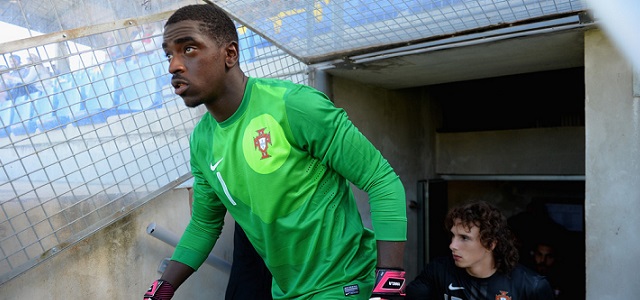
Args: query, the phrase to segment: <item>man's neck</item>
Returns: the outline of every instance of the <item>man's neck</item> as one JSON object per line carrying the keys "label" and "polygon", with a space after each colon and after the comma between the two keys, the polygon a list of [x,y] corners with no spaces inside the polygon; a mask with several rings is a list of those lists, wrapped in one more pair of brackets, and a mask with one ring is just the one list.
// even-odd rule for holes
{"label": "man's neck", "polygon": [[497,270],[497,269],[494,262],[492,258],[491,260],[483,261],[479,262],[479,263],[474,265],[467,268],[466,269],[467,273],[472,276],[478,278],[487,278],[493,275]]}
{"label": "man's neck", "polygon": [[237,76],[232,77],[227,89],[228,92],[221,98],[218,99],[212,103],[205,106],[217,122],[223,122],[235,113],[241,104],[248,79],[241,71]]}

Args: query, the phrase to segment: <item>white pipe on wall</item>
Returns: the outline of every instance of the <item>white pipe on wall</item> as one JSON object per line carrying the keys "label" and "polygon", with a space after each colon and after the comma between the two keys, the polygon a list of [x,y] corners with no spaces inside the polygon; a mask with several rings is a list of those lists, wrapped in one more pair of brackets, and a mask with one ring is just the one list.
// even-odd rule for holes
{"label": "white pipe on wall", "polygon": [[[152,236],[174,247],[178,244],[179,238],[176,234],[159,226],[155,222],[151,222],[147,227],[147,233]],[[231,264],[228,262],[212,254],[210,254],[204,262],[216,268],[229,274],[231,270]]]}

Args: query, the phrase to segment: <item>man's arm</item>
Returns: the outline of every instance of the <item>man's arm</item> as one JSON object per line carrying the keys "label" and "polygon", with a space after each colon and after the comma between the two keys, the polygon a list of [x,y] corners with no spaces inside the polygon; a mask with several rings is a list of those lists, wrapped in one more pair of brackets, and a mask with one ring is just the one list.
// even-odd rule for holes
{"label": "man's arm", "polygon": [[371,210],[372,226],[377,240],[378,254],[378,268],[386,268],[402,269],[407,227],[405,190],[400,178],[380,152],[355,126],[349,119],[345,111],[335,106],[324,94],[312,89],[302,89],[296,93],[289,94],[287,100],[287,108],[292,131],[300,147],[308,149],[310,155],[319,159],[326,165],[337,172],[360,189],[368,193]]}
{"label": "man's arm", "polygon": [[378,254],[377,259],[378,263],[377,264],[377,268],[399,269],[404,269],[403,265],[404,261],[403,260],[404,254],[405,242],[379,241],[377,241]]}
{"label": "man's arm", "polygon": [[[371,215],[372,225],[377,240],[378,256],[377,268],[403,269],[403,261],[407,227],[405,190],[400,178],[380,152],[355,126],[349,119],[345,111],[336,107],[323,93],[304,91],[308,93],[301,93],[304,97],[291,94],[288,103],[290,120],[298,120],[297,126],[292,126],[292,130],[301,146],[308,149],[311,155],[318,158],[325,164],[336,171],[350,182],[368,194],[371,208]],[[311,102],[308,98],[314,96],[319,98]]]}
{"label": "man's arm", "polygon": [[168,263],[166,268],[161,277],[161,279],[168,282],[177,290],[180,285],[192,274],[193,274],[195,270],[185,264],[173,260]]}
{"label": "man's arm", "polygon": [[214,246],[221,232],[226,209],[222,203],[218,201],[217,196],[200,171],[199,166],[194,158],[194,146],[191,142],[191,167],[194,178],[193,189],[189,189],[191,219],[179,241],[169,263],[159,280],[154,281],[151,286],[144,295],[144,299],[161,300],[171,299],[175,291],[204,262]]}
{"label": "man's arm", "polygon": [[[164,280],[168,282],[176,289],[185,281],[189,276],[195,272],[192,268],[185,264],[175,261],[171,260],[166,267],[160,279]],[[193,212],[193,187],[187,188],[189,196],[190,216]]]}
{"label": "man's arm", "polygon": [[377,240],[377,250],[376,281],[372,293],[372,297],[380,297],[384,299],[404,299],[406,284],[405,274],[403,266],[403,258],[405,242],[387,241]]}

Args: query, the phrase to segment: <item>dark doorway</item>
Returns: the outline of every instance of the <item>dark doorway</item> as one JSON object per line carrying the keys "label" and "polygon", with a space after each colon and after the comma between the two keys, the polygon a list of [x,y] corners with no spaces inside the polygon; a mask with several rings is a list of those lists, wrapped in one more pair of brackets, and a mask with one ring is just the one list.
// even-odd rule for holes
{"label": "dark doorway", "polygon": [[418,243],[425,249],[419,252],[422,260],[421,265],[436,257],[450,254],[448,229],[443,226],[444,218],[449,208],[470,200],[483,200],[492,203],[502,210],[509,222],[519,242],[520,262],[526,266],[535,269],[536,265],[533,257],[534,245],[540,241],[553,241],[558,261],[562,262],[563,269],[571,270],[570,275],[562,275],[569,278],[572,291],[576,291],[578,299],[584,296],[585,282],[585,244],[584,211],[585,185],[584,180],[520,180],[515,176],[510,180],[492,180],[490,176],[485,179],[464,180],[446,179],[435,179],[419,182],[418,196],[423,217],[419,233],[422,237]]}

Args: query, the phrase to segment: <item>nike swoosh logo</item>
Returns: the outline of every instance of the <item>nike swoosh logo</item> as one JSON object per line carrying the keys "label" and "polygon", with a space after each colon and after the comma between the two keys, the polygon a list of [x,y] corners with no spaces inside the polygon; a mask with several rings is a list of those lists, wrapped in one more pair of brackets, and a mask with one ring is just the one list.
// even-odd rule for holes
{"label": "nike swoosh logo", "polygon": [[210,167],[211,171],[215,171],[215,170],[221,162],[224,159],[222,158],[219,160],[213,165],[210,164]]}
{"label": "nike swoosh logo", "polygon": [[456,287],[452,285],[452,283],[450,283],[450,286],[449,284],[448,289],[453,291],[454,290],[461,290],[465,288],[463,287]]}

